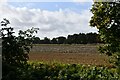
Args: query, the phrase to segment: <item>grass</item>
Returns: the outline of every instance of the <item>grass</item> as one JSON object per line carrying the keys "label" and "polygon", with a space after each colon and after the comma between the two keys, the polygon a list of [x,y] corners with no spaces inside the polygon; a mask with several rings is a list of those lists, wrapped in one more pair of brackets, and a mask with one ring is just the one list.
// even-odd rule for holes
{"label": "grass", "polygon": [[80,64],[95,65],[110,65],[109,60],[108,62],[108,57],[105,55],[101,54],[97,51],[97,47],[100,45],[91,44],[83,45],[84,44],[75,45],[71,45],[65,44],[67,45],[49,44],[37,44],[36,46],[35,44],[29,55],[30,61],[39,61],[51,63],[52,62],[66,63],[73,64]]}

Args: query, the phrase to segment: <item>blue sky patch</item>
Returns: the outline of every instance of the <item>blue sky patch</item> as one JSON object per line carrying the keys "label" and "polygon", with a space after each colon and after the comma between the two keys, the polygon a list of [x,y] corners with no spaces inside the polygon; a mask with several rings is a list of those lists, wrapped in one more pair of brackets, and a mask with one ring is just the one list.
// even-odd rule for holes
{"label": "blue sky patch", "polygon": [[63,9],[63,10],[67,9],[72,10],[78,12],[82,10],[87,10],[91,8],[92,3],[90,2],[82,2],[78,3],[72,2],[9,2],[9,4],[15,7],[26,7],[31,9],[35,8],[36,9],[46,10],[53,11],[58,11],[59,9]]}

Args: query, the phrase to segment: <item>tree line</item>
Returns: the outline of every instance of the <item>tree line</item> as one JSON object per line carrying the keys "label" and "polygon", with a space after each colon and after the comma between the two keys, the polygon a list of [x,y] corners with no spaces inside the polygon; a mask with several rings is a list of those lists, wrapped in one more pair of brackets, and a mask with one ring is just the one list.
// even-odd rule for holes
{"label": "tree line", "polygon": [[43,39],[38,38],[40,37],[35,37],[33,43],[36,44],[87,44],[98,43],[102,43],[99,37],[99,34],[95,33],[86,33],[88,34],[83,33],[79,33],[79,34],[68,35],[67,37],[60,36],[55,38],[50,39],[46,37]]}

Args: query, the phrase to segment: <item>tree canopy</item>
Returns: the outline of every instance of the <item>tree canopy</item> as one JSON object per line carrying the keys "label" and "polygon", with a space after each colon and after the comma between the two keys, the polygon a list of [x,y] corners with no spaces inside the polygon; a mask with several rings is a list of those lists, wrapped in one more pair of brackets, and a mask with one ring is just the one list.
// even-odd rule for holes
{"label": "tree canopy", "polygon": [[93,14],[92,18],[91,16],[90,24],[91,26],[96,27],[99,29],[99,32],[101,40],[105,42],[105,45],[101,47],[100,46],[100,51],[103,53],[108,54],[106,55],[112,56],[112,59],[115,64],[120,67],[120,2],[95,2],[92,7],[91,11]]}
{"label": "tree canopy", "polygon": [[36,44],[87,44],[98,43],[102,43],[99,38],[98,34],[96,33],[86,33],[88,34],[83,33],[79,33],[79,34],[68,35],[67,37],[60,36],[55,38],[50,39],[46,37],[43,39],[38,38],[40,37],[35,37],[33,43]]}
{"label": "tree canopy", "polygon": [[[17,69],[17,67],[23,67],[26,63],[28,59],[29,59],[28,54],[32,46],[32,42],[34,37],[36,37],[32,34],[35,32],[37,32],[37,28],[27,29],[29,30],[24,31],[20,30],[17,37],[16,35],[15,37],[14,33],[15,33],[13,28],[8,26],[8,24],[10,24],[9,20],[5,19],[3,19],[2,23],[1,21],[1,26],[4,27],[0,30],[2,39],[2,68],[3,66],[2,71],[3,73],[2,74],[3,80],[7,80],[8,77],[5,76],[9,76],[10,78],[11,74],[15,74],[15,72]],[[12,80],[16,80],[14,77]]]}

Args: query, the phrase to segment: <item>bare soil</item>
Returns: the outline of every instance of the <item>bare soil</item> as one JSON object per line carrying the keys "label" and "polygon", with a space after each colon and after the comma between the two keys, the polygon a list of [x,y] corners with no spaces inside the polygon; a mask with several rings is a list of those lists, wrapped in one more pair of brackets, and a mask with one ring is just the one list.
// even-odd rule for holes
{"label": "bare soil", "polygon": [[52,62],[66,63],[73,64],[82,64],[97,65],[110,65],[109,60],[108,62],[108,57],[106,55],[100,54],[97,50],[98,45],[37,45],[35,46],[34,46],[29,55],[29,60],[32,61],[36,61],[49,62],[47,63]]}

